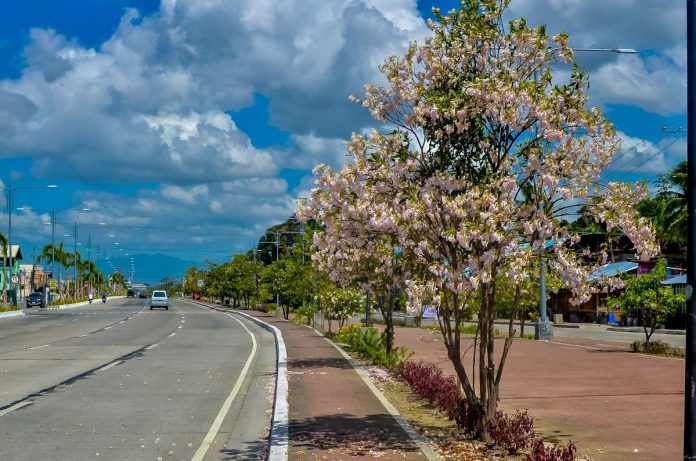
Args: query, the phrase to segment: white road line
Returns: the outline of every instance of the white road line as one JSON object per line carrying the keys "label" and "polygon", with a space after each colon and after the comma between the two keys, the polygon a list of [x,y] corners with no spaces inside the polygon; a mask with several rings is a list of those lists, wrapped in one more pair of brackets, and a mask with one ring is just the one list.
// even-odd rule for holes
{"label": "white road line", "polygon": [[155,343],[145,348],[147,350],[153,349],[154,348],[158,346],[158,343]]}
{"label": "white road line", "polygon": [[176,328],[180,329],[182,328],[182,327],[181,325]]}
{"label": "white road line", "polygon": [[1,411],[0,412],[0,417],[1,417],[11,412],[24,407],[31,405],[35,404],[34,403],[33,401],[24,401],[16,404],[5,409]]}
{"label": "white road line", "polygon": [[124,361],[120,360],[113,362],[104,366],[104,367],[99,368],[97,371],[102,372],[100,371],[105,371],[117,365],[124,363]]}
{"label": "white road line", "polygon": [[220,428],[222,423],[230,408],[233,401],[240,389],[250,367],[257,350],[257,342],[252,332],[238,319],[230,314],[226,314],[241,325],[251,337],[252,343],[252,350],[232,390],[223,404],[210,429],[192,458],[191,461],[201,461],[209,449]]}
{"label": "white road line", "polygon": [[172,333],[168,336],[171,337],[176,335],[175,331],[174,333]]}
{"label": "white road line", "polygon": [[88,336],[88,334],[84,334],[79,336],[80,338]]}
{"label": "white road line", "polygon": [[105,327],[104,330],[107,330],[113,327],[111,326],[107,326],[109,327]]}
{"label": "white road line", "polygon": [[38,328],[30,330],[30,332],[34,332],[39,330],[41,328]]}
{"label": "white road line", "polygon": [[576,347],[588,349],[592,350],[596,350],[600,351],[601,350],[606,350],[604,349],[576,344],[567,343],[552,341],[547,341],[548,343],[557,344],[570,347]]}
{"label": "white road line", "polygon": [[32,350],[42,348],[47,347],[50,345],[48,344],[43,344],[45,345],[36,346],[28,348],[28,349]]}

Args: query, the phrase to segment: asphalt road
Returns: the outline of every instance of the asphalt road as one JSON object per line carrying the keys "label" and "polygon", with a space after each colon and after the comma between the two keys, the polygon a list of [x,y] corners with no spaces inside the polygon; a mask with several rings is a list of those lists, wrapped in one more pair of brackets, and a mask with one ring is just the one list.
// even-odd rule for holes
{"label": "asphalt road", "polygon": [[89,459],[138,460],[172,460],[255,459],[265,448],[270,423],[275,365],[275,343],[271,334],[245,319],[178,300],[170,300],[170,310],[150,310],[145,299],[118,299],[63,311],[33,311],[31,315],[0,320],[0,453],[1,460]]}

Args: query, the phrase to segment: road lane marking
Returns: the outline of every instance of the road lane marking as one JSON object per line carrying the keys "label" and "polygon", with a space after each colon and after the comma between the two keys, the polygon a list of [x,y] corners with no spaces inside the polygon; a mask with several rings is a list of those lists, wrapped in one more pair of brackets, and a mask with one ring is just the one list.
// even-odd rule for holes
{"label": "road lane marking", "polygon": [[32,350],[42,348],[47,347],[50,345],[48,344],[43,344],[45,345],[36,346],[28,348],[28,349]]}
{"label": "road lane marking", "polygon": [[226,314],[231,318],[238,322],[250,336],[252,341],[252,349],[240,374],[232,390],[223,404],[210,429],[192,458],[191,461],[201,461],[211,446],[235,398],[238,393],[247,374],[257,350],[257,342],[255,337],[242,321],[230,314]]}
{"label": "road lane marking", "polygon": [[30,330],[30,332],[34,332],[39,330],[41,328],[38,328]]}
{"label": "road lane marking", "polygon": [[113,362],[102,367],[97,370],[98,372],[105,371],[113,367],[121,364],[125,362],[122,360],[118,360],[114,362]]}
{"label": "road lane marking", "polygon": [[153,348],[157,347],[158,343],[155,343],[145,348],[147,350],[153,349]]}
{"label": "road lane marking", "polygon": [[80,338],[88,336],[88,334],[84,334],[79,336]]}
{"label": "road lane marking", "polygon": [[35,404],[34,403],[33,401],[23,401],[9,407],[1,411],[0,412],[0,417],[1,417],[11,412],[24,407],[31,405]]}

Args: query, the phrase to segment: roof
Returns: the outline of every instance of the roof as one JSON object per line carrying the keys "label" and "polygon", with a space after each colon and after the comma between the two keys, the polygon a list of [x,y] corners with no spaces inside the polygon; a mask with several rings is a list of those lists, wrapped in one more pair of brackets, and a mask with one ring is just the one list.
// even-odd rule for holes
{"label": "roof", "polygon": [[663,285],[671,285],[686,284],[687,282],[687,278],[686,274],[681,274],[683,275],[678,275],[667,279],[662,282]]}
{"label": "roof", "polygon": [[[10,253],[12,258],[15,259],[21,260],[23,259],[23,255],[21,251],[21,249],[19,245],[11,245],[11,249]],[[1,245],[0,248],[0,258],[5,258],[4,249]]]}
{"label": "roof", "polygon": [[589,280],[593,281],[603,277],[611,277],[635,270],[638,268],[638,263],[627,261],[622,261],[620,262],[609,263],[602,266],[593,272],[590,276]]}

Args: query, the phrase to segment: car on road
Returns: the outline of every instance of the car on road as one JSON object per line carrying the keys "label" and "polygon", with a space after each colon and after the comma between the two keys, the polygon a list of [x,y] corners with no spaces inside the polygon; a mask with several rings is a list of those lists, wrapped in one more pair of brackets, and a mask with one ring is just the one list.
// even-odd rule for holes
{"label": "car on road", "polygon": [[147,295],[145,291],[143,290],[144,291],[140,291],[138,295],[139,298],[143,299],[147,298]]}
{"label": "car on road", "polygon": [[163,308],[168,311],[168,299],[167,292],[162,290],[153,291],[150,303],[150,311],[155,307]]}
{"label": "car on road", "polygon": [[131,297],[135,298],[135,291],[132,289],[128,289],[127,292],[127,297]]}
{"label": "car on road", "polygon": [[35,307],[44,308],[45,306],[44,296],[43,293],[38,292],[34,292],[25,297],[26,303],[26,307],[29,308]]}

